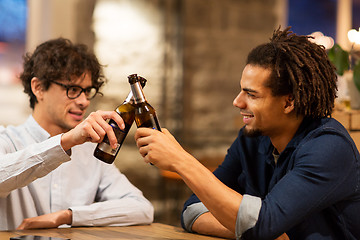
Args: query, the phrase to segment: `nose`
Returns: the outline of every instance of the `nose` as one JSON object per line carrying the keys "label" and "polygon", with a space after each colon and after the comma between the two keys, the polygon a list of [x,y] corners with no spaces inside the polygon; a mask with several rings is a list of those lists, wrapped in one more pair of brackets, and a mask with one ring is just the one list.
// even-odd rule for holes
{"label": "nose", "polygon": [[236,108],[244,109],[246,108],[246,104],[243,98],[243,94],[242,93],[244,92],[240,92],[235,98],[233,101],[233,106],[238,107]]}
{"label": "nose", "polygon": [[75,99],[76,104],[87,107],[89,105],[90,101],[91,100],[88,100],[85,94],[85,92],[81,92],[81,94],[76,98]]}

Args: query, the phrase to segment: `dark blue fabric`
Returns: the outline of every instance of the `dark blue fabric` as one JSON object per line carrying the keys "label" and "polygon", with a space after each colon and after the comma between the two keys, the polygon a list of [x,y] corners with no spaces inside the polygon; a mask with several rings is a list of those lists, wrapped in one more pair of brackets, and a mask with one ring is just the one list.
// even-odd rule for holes
{"label": "dark blue fabric", "polygon": [[[256,226],[243,233],[243,239],[273,239],[286,231],[291,240],[298,239],[314,240],[337,239],[360,239],[360,174],[359,153],[352,139],[342,125],[332,118],[314,119],[305,119],[294,137],[280,155],[276,166],[272,154],[274,148],[271,143],[269,138],[265,136],[254,138],[244,137],[242,128],[238,136],[229,149],[224,161],[213,173],[228,186],[242,194],[247,194],[260,197],[262,201],[262,205]],[[190,205],[200,200],[193,194],[186,202],[183,211]]]}

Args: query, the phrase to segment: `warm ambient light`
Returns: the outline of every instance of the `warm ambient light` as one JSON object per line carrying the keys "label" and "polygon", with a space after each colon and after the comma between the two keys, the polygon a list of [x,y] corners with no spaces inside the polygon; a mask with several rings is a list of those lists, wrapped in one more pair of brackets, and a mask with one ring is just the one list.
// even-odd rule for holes
{"label": "warm ambient light", "polygon": [[325,36],[323,33],[319,32],[313,32],[310,36],[314,37],[314,39],[308,39],[311,41],[319,45],[323,45],[325,48],[326,49],[331,49],[334,45],[334,39],[331,37]]}
{"label": "warm ambient light", "polygon": [[349,41],[355,44],[360,44],[360,29],[359,27],[359,31],[354,30],[356,29],[350,29],[352,30],[348,31],[348,35]]}
{"label": "warm ambient light", "polygon": [[155,27],[153,23],[149,21],[146,17],[146,12],[141,9],[136,7],[136,5],[129,2],[125,2],[119,3],[112,1],[100,1],[96,6],[94,13],[94,23],[93,27],[95,32],[96,32],[97,38],[105,39],[108,41],[126,41],[131,42],[135,39],[137,39],[141,36],[145,37],[150,35],[154,33]]}

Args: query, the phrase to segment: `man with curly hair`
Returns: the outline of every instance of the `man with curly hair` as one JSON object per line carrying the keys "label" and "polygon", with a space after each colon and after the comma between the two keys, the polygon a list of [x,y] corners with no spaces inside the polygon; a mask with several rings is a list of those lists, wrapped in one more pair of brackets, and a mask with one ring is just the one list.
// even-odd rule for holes
{"label": "man with curly hair", "polygon": [[268,43],[260,45],[250,52],[240,81],[240,92],[232,104],[240,110],[245,125],[240,130],[238,136],[229,149],[223,163],[212,173],[182,148],[165,128],[163,132],[142,128],[138,129],[135,136],[139,150],[146,162],[150,162],[160,168],[177,172],[194,193],[185,204],[182,214],[182,225],[187,231],[216,236],[243,239],[304,239],[308,240],[339,239],[360,239],[360,164],[359,153],[353,141],[344,127],[330,116],[333,110],[337,90],[335,69],[329,60],[323,47],[309,41],[307,36],[299,36],[286,29],[282,31],[278,29]]}
{"label": "man with curly hair", "polygon": [[116,166],[104,163],[96,159],[93,155],[95,147],[107,134],[111,143],[115,148],[117,141],[114,132],[106,120],[113,119],[123,129],[125,123],[115,111],[99,111],[91,113],[85,120],[85,112],[93,98],[100,93],[99,89],[106,80],[102,73],[102,67],[94,54],[89,51],[85,45],[71,43],[68,39],[59,38],[40,44],[32,54],[28,53],[24,58],[24,70],[20,77],[25,91],[29,96],[32,113],[24,124],[17,126],[0,127],[0,230],[43,228],[53,228],[65,224],[75,226],[117,226],[137,224],[150,224],[153,220],[153,207],[138,188],[132,185],[124,175],[120,173]]}

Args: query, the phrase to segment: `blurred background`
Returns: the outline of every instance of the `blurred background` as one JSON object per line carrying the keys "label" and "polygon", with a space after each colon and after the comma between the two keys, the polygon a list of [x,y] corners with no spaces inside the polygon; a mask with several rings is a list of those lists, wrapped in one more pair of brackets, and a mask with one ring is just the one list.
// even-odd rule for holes
{"label": "blurred background", "polygon": [[[98,109],[112,110],[124,100],[130,90],[126,76],[136,73],[146,78],[148,82],[144,90],[148,100],[157,111],[161,126],[169,129],[183,146],[209,169],[213,169],[223,160],[227,149],[235,138],[242,123],[238,110],[231,103],[239,91],[239,82],[247,54],[256,45],[267,42],[276,28],[290,26],[296,34],[320,36],[322,42],[329,47],[336,43],[349,50],[351,46],[346,33],[351,29],[360,29],[360,0],[158,0],[0,0],[0,125],[20,124],[31,114],[28,98],[23,92],[18,76],[22,69],[22,56],[27,52],[32,52],[37,45],[49,39],[60,37],[68,38],[74,42],[87,44],[97,55],[100,61],[105,66],[105,73],[109,81],[102,91],[104,96],[93,99],[90,112]],[[115,163],[155,206],[155,221],[178,225],[183,202],[192,193],[177,176],[164,172],[144,163],[135,146],[133,127],[120,151]]]}

